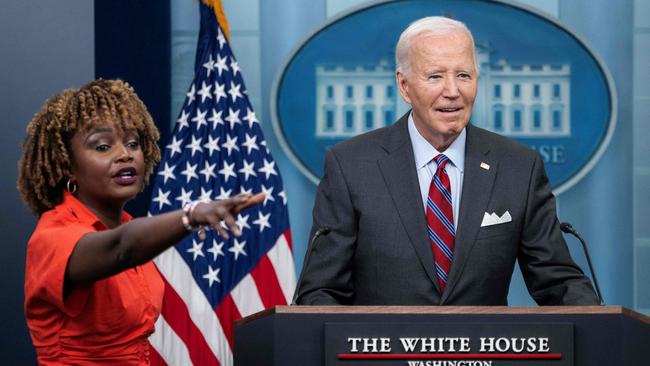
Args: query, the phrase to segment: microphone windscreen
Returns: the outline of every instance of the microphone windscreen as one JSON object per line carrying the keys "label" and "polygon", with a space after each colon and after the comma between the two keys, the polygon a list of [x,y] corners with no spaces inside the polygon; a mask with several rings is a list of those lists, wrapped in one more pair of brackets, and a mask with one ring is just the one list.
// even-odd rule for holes
{"label": "microphone windscreen", "polygon": [[571,224],[565,222],[560,224],[560,229],[565,233],[571,233],[573,232],[573,228]]}

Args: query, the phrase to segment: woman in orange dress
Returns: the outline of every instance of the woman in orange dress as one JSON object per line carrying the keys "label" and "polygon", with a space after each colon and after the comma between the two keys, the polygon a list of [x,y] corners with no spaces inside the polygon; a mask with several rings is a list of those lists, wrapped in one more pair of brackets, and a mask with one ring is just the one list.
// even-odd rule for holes
{"label": "woman in orange dress", "polygon": [[68,89],[50,98],[29,123],[19,166],[18,188],[24,201],[40,218],[27,247],[25,286],[25,315],[40,365],[94,364],[149,365],[148,337],[152,332],[162,304],[163,283],[151,260],[199,227],[211,226],[227,239],[229,233],[219,224],[223,221],[234,235],[240,234],[234,217],[242,210],[263,200],[263,194],[243,195],[220,201],[188,203],[183,209],[151,217],[134,219],[123,210],[125,204],[143,190],[161,154],[156,143],[159,134],[146,107],[127,83],[119,80],[96,80],[78,89]]}

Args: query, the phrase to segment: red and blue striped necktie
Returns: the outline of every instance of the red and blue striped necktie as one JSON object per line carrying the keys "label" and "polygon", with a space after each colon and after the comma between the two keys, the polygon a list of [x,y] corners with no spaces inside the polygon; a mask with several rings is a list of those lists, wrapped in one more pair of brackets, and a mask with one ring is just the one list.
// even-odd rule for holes
{"label": "red and blue striped necktie", "polygon": [[428,229],[428,233],[433,250],[435,262],[435,268],[441,288],[443,293],[448,280],[448,276],[453,258],[455,237],[455,229],[454,224],[450,181],[445,167],[449,161],[448,157],[442,154],[438,154],[434,159],[438,166],[430,185],[428,194],[426,214]]}

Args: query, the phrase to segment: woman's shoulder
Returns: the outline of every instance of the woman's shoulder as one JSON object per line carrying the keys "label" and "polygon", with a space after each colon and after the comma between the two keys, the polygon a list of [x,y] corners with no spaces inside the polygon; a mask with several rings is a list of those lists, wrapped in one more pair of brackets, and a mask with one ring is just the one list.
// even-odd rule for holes
{"label": "woman's shoulder", "polygon": [[71,208],[64,205],[59,205],[45,212],[41,215],[33,232],[28,242],[28,252],[30,248],[42,250],[44,245],[46,247],[53,246],[59,246],[66,242],[72,241],[73,245],[83,234],[95,230],[91,222],[85,221],[80,219]]}

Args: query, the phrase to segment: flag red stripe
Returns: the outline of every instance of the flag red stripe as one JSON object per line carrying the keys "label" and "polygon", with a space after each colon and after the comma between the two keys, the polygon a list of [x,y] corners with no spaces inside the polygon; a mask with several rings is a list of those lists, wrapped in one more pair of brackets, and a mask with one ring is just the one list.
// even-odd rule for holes
{"label": "flag red stripe", "polygon": [[153,346],[149,345],[149,349],[150,353],[149,357],[151,366],[168,366],[164,359],[163,359],[157,351]]}
{"label": "flag red stripe", "polygon": [[234,322],[242,317],[234,302],[230,294],[225,297],[221,303],[217,308],[215,312],[222,325],[224,333],[227,339],[230,346],[231,350],[234,349]]}
{"label": "flag red stripe", "polygon": [[293,251],[292,242],[292,240],[291,231],[289,227],[283,234],[288,244],[290,250]]}
{"label": "flag red stripe", "polygon": [[219,361],[213,353],[204,338],[200,330],[196,327],[191,318],[186,304],[171,285],[167,281],[163,276],[165,284],[165,289],[163,301],[162,316],[164,316],[165,320],[183,342],[187,348],[191,359],[194,365],[209,365],[220,366]]}
{"label": "flag red stripe", "polygon": [[251,275],[256,283],[259,294],[266,309],[275,305],[286,305],[286,300],[283,295],[282,289],[279,283],[274,267],[266,255],[258,262],[256,267],[251,271]]}

